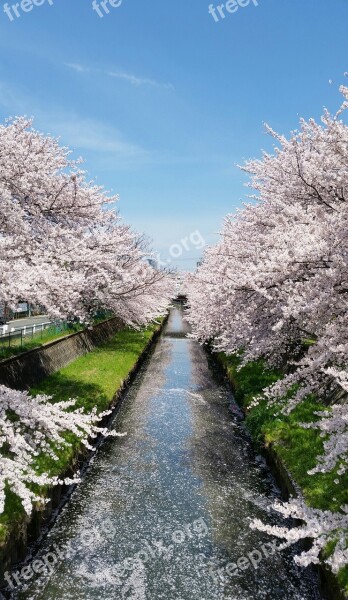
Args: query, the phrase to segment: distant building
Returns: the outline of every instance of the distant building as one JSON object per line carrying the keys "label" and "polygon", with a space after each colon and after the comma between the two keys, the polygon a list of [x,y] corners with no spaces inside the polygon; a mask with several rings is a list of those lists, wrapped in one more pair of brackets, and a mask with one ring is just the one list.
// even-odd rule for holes
{"label": "distant building", "polygon": [[2,324],[12,320],[43,314],[44,310],[44,307],[37,305],[32,305],[25,301],[20,301],[14,309],[11,309],[6,302],[0,300],[0,324]]}
{"label": "distant building", "polygon": [[157,261],[156,260],[152,258],[148,258],[147,261],[149,265],[150,266],[154,269],[157,269],[158,267]]}

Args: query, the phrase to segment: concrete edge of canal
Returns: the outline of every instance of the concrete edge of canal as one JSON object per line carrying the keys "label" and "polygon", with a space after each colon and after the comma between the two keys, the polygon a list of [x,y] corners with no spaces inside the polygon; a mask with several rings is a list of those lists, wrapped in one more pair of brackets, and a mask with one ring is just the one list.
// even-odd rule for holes
{"label": "concrete edge of canal", "polygon": [[[288,500],[291,496],[296,497],[302,496],[301,490],[297,483],[293,479],[273,445],[266,445],[265,443],[261,450],[272,473],[282,493],[284,500]],[[348,600],[348,596],[341,588],[337,578],[330,568],[321,563],[317,568],[318,569],[321,592],[330,600]],[[233,393],[234,387],[233,382],[229,376],[226,367],[219,358],[219,356],[207,350],[207,352],[217,368],[227,381]]]}
{"label": "concrete edge of canal", "polygon": [[[59,485],[50,489],[47,496],[48,501],[44,508],[34,508],[31,517],[23,516],[23,520],[16,523],[6,540],[0,546],[0,590],[6,587],[4,579],[4,574],[25,560],[32,545],[38,542],[41,536],[46,534],[53,525],[59,514],[73,492],[76,486]],[[99,423],[101,427],[107,426],[112,420],[119,409],[123,399],[141,368],[155,346],[169,318],[169,311],[151,337],[127,376],[115,394],[108,408],[113,412]],[[61,478],[72,477],[79,469],[83,475],[89,463],[95,452],[82,447],[77,455],[75,455],[69,468],[65,473],[61,474]],[[91,442],[94,448],[98,448],[103,442],[105,438],[101,435]],[[0,591],[0,598],[3,597]]]}

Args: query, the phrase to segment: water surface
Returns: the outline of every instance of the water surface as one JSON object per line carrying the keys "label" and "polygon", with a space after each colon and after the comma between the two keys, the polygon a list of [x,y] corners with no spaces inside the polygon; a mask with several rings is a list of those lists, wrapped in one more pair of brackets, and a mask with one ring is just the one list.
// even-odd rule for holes
{"label": "water surface", "polygon": [[38,561],[34,566],[40,573],[28,580],[26,589],[15,590],[11,597],[23,600],[101,600],[111,598],[141,600],[317,600],[321,599],[313,573],[295,566],[289,553],[276,552],[269,537],[249,529],[249,520],[256,517],[275,522],[277,518],[266,510],[279,492],[261,458],[254,456],[237,407],[228,388],[213,377],[204,350],[183,335],[187,330],[180,309],[174,309],[162,337],[127,395],[111,426],[128,436],[106,441],[89,467],[83,483],[76,490],[32,560],[45,561],[51,572]]}

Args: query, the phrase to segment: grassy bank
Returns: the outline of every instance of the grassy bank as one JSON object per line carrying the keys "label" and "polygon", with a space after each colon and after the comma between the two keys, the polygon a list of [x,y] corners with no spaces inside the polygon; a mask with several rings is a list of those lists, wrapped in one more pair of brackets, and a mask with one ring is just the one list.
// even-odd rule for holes
{"label": "grassy bank", "polygon": [[[99,413],[108,409],[115,395],[120,389],[140,358],[159,326],[154,325],[145,330],[137,331],[126,329],[119,332],[109,340],[92,352],[79,358],[63,369],[44,380],[39,387],[31,390],[32,394],[42,393],[54,396],[53,400],[67,400],[72,397],[77,399],[76,407],[81,407],[87,412],[96,406]],[[44,471],[52,475],[62,475],[74,462],[81,448],[79,440],[72,434],[66,434],[65,438],[70,442],[72,446],[57,450],[59,461],[53,461],[49,456],[42,454],[37,458],[37,464],[39,471]],[[4,544],[10,532],[19,527],[25,520],[25,514],[18,497],[11,492],[7,492],[5,511],[0,517],[0,543]]]}
{"label": "grassy bank", "polygon": [[9,344],[8,337],[0,337],[0,361],[40,347],[47,343],[52,342],[56,340],[82,330],[84,327],[75,324],[68,327],[65,325],[54,325],[54,324],[41,331],[39,331],[32,335],[30,334],[22,337],[19,335],[10,337],[10,346]]}
{"label": "grassy bank", "polygon": [[[27,330],[32,329],[32,333],[23,336],[17,333],[0,336],[0,361],[26,352],[41,347],[46,344],[68,336],[81,331],[86,327],[77,322],[58,322],[53,324],[42,330],[38,330],[41,325],[37,323],[36,327],[37,331],[33,332],[32,326],[28,326]],[[92,325],[96,325],[114,316],[109,312],[103,312],[92,319]]]}
{"label": "grassy bank", "polygon": [[[305,500],[311,507],[326,510],[338,511],[341,505],[347,504],[348,474],[340,478],[341,482],[339,486],[333,482],[337,477],[335,472],[321,474],[309,475],[308,470],[312,469],[317,463],[316,457],[323,453],[323,442],[316,430],[301,428],[301,423],[317,421],[318,417],[313,412],[326,408],[312,398],[308,398],[301,404],[288,416],[281,414],[277,406],[270,407],[264,400],[257,406],[250,407],[250,403],[253,397],[261,393],[262,389],[279,379],[282,374],[274,370],[266,369],[262,361],[253,362],[248,364],[239,370],[240,359],[236,356],[227,357],[223,354],[219,354],[219,358],[226,370],[233,387],[236,400],[246,410],[246,422],[255,442],[259,447],[271,445],[286,468],[302,491]],[[348,593],[348,568],[344,568],[338,575],[340,586]]]}

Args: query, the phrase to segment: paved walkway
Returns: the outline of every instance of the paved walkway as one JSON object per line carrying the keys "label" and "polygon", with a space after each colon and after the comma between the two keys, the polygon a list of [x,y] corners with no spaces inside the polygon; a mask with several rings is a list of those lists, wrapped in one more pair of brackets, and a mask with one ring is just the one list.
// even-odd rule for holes
{"label": "paved walkway", "polygon": [[39,315],[41,316],[30,317],[19,319],[14,320],[10,321],[7,324],[10,331],[12,328],[19,329],[26,327],[29,327],[33,325],[37,325],[42,323],[46,323],[50,321],[50,318],[46,315]]}

